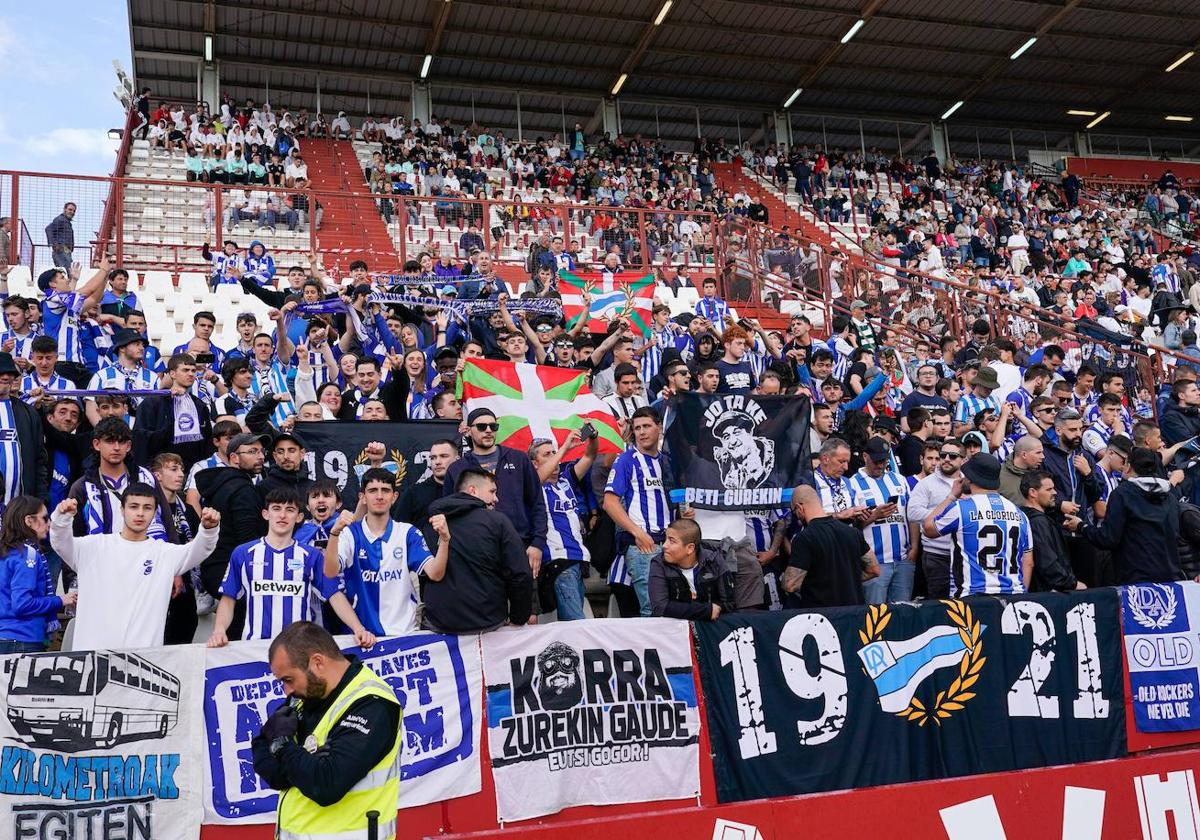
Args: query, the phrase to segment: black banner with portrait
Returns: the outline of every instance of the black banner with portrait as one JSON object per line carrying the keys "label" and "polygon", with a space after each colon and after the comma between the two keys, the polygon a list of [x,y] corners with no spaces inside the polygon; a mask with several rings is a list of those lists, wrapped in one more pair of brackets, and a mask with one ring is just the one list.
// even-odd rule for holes
{"label": "black banner with portrait", "polygon": [[1126,755],[1124,687],[1117,590],[1107,588],[1074,593],[1005,597],[981,596],[955,601],[933,601],[810,611],[740,613],[693,625],[712,745],[719,800],[729,802],[1111,759]]}
{"label": "black banner with portrait", "polygon": [[[366,450],[370,442],[384,443],[385,453],[381,466],[394,474],[398,492],[402,495],[410,486],[428,475],[428,456],[431,445],[438,440],[447,439],[458,443],[461,439],[456,421],[367,422],[354,421],[325,421],[321,422],[296,422],[293,432],[306,448],[305,462],[310,476],[315,479],[331,479],[342,490],[344,499],[356,494],[361,475],[372,466]],[[346,503],[353,509],[353,502]]]}
{"label": "black banner with portrait", "polygon": [[756,510],[789,507],[793,490],[809,467],[810,400],[804,396],[712,395],[687,392],[672,397],[666,413],[665,448],[671,467],[671,502],[692,504],[695,508],[721,510]]}

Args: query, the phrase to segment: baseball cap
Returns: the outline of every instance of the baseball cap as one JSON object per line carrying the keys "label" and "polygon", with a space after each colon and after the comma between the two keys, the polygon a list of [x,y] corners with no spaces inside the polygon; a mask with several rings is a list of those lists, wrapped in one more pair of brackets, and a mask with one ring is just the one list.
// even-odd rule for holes
{"label": "baseball cap", "polygon": [[890,460],[892,452],[891,447],[882,439],[878,437],[873,437],[867,441],[863,451],[864,456],[876,464],[886,462]]}
{"label": "baseball cap", "polygon": [[227,458],[242,447],[258,443],[265,448],[271,444],[271,437],[265,434],[243,433],[233,437],[227,442],[225,451]]}
{"label": "baseball cap", "polygon": [[467,424],[470,425],[483,416],[496,418],[495,412],[488,408],[479,407],[471,411],[467,417]]}

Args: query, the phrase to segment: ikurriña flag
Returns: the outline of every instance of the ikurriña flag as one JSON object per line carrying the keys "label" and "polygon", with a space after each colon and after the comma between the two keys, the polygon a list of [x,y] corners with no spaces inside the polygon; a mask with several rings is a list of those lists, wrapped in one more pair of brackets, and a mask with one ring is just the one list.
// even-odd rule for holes
{"label": "ikurri\u00f1a flag", "polygon": [[[536,439],[550,439],[561,445],[571,431],[590,422],[599,436],[599,453],[618,453],[626,449],[617,421],[607,406],[589,390],[586,371],[566,368],[480,359],[468,359],[457,385],[457,395],[464,405],[464,416],[481,406],[494,412],[500,427],[496,439],[499,444],[524,451]],[[578,447],[567,454],[568,459],[581,456],[582,448]]]}
{"label": "ikurri\u00f1a flag", "polygon": [[[582,317],[588,317],[587,330],[594,333],[605,333],[611,320],[622,317],[627,318],[635,331],[647,336],[651,330],[655,280],[653,274],[641,274],[637,272],[571,272],[564,269],[559,271],[559,291],[563,307],[563,314],[568,330]],[[585,293],[590,296],[590,302],[584,299]]]}

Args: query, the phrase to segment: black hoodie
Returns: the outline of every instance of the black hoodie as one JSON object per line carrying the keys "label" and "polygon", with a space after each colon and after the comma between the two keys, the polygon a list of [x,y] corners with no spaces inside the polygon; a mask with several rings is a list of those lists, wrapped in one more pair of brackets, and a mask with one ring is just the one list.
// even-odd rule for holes
{"label": "black hoodie", "polygon": [[1168,480],[1154,477],[1138,477],[1120,482],[1108,499],[1105,518],[1100,526],[1085,524],[1080,533],[1095,546],[1111,549],[1117,585],[1179,581],[1182,577],[1178,548],[1180,506]]}
{"label": "black hoodie", "polygon": [[1033,545],[1034,563],[1029,592],[1041,592],[1054,591],[1067,592],[1076,590],[1077,580],[1072,568],[1066,543],[1059,525],[1053,521],[1039,508],[1021,506],[1029,521]]}
{"label": "black hoodie", "polygon": [[216,546],[210,556],[200,564],[203,589],[218,598],[218,591],[225,574],[232,551],[235,547],[267,535],[267,524],[262,515],[262,499],[248,472],[232,467],[217,467],[200,471],[196,476],[195,484],[204,506],[216,509],[221,515],[221,526]]}
{"label": "black hoodie", "polygon": [[524,625],[529,619],[532,607],[533,579],[523,543],[505,514],[487,508],[481,499],[466,493],[455,493],[430,503],[428,515],[446,515],[450,536],[449,556],[445,576],[440,581],[426,580],[423,587],[424,615],[432,629],[452,633],[471,633],[494,628],[508,621],[515,625]]}

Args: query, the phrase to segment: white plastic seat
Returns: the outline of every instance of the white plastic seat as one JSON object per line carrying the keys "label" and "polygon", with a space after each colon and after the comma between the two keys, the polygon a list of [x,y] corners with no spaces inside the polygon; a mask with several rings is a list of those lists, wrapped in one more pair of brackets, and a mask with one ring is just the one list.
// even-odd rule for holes
{"label": "white plastic seat", "polygon": [[11,266],[8,276],[8,283],[10,294],[25,296],[32,296],[35,291],[32,275],[29,267],[22,265]]}

